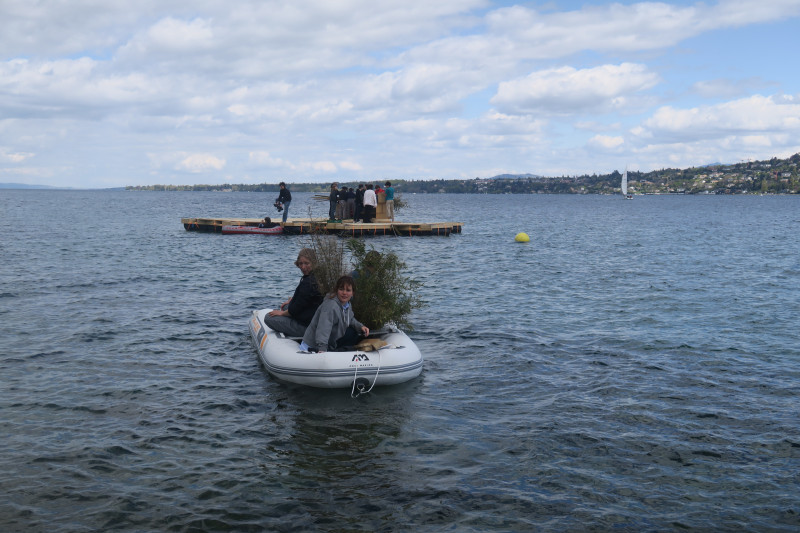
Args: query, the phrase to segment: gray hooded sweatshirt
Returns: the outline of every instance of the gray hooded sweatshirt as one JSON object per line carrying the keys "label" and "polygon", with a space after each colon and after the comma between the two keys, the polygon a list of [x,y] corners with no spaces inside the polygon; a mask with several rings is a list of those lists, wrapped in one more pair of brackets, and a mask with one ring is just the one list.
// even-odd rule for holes
{"label": "gray hooded sweatshirt", "polygon": [[333,298],[326,297],[316,311],[303,337],[303,341],[308,347],[322,351],[328,351],[332,349],[335,341],[342,337],[349,326],[354,327],[358,332],[364,325],[355,319],[350,302],[343,306],[335,295]]}

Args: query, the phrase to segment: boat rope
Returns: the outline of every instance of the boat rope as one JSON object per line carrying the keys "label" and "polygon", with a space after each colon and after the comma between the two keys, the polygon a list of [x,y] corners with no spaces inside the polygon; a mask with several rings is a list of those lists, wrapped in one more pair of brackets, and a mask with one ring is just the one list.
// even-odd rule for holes
{"label": "boat rope", "polygon": [[356,387],[358,370],[358,366],[356,366],[354,374],[353,385],[351,391],[351,398],[357,398],[362,394],[366,394],[370,392],[374,386],[377,381],[380,371],[382,359],[382,355],[380,349],[377,349],[378,355],[378,367],[372,384],[368,390],[364,391],[363,389],[363,385],[359,387],[358,393],[356,395]]}

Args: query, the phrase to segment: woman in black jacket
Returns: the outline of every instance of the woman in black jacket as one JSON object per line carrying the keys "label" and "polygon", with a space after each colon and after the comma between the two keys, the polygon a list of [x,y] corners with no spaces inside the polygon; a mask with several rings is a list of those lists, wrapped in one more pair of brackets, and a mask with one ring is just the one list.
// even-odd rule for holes
{"label": "woman in black jacket", "polygon": [[317,308],[321,303],[323,298],[312,270],[316,267],[316,255],[312,249],[305,248],[300,250],[295,264],[301,271],[303,275],[292,297],[282,304],[279,309],[275,309],[269,312],[264,321],[267,326],[273,330],[291,337],[302,337],[306,328],[311,321]]}

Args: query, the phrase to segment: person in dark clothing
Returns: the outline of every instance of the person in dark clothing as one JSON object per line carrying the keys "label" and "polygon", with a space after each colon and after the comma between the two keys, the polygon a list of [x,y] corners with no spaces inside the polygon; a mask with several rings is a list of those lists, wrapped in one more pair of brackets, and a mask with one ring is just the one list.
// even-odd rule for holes
{"label": "person in dark clothing", "polygon": [[355,199],[356,195],[354,190],[352,187],[347,190],[346,200],[345,215],[343,218],[353,219],[355,210]]}
{"label": "person in dark clothing", "polygon": [[[279,211],[283,210],[282,221],[286,223],[288,215],[289,210],[289,206],[291,202],[292,198],[291,194],[284,182],[280,182],[280,192],[275,204]],[[277,207],[280,205],[282,207]]]}
{"label": "person in dark clothing", "polygon": [[359,185],[355,193],[355,206],[354,221],[359,221],[363,217],[361,217],[363,210],[363,201],[365,188],[363,183]]}
{"label": "person in dark clothing", "polygon": [[260,228],[272,228],[278,225],[277,223],[273,222],[272,222],[270,217],[265,217],[263,221],[257,225]]}
{"label": "person in dark clothing", "polygon": [[337,220],[341,220],[345,218],[344,213],[346,205],[347,193],[347,187],[343,187],[338,191],[336,212],[335,213],[335,217]]}
{"label": "person in dark clothing", "polygon": [[335,181],[331,186],[331,189],[329,199],[329,219],[335,219],[339,193],[338,189],[338,185]]}
{"label": "person in dark clothing", "polygon": [[282,304],[279,309],[275,309],[269,312],[264,321],[265,325],[273,330],[291,337],[302,337],[306,328],[311,321],[317,308],[321,303],[323,298],[313,271],[316,266],[316,255],[312,249],[304,248],[299,253],[295,264],[301,271],[303,275],[292,297]]}

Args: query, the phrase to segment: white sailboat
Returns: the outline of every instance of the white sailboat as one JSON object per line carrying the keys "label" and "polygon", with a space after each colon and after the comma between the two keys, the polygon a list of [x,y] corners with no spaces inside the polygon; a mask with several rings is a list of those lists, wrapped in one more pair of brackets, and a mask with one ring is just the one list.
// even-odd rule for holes
{"label": "white sailboat", "polygon": [[626,168],[622,176],[621,183],[621,190],[622,194],[625,199],[631,199],[633,198],[632,194],[628,194],[627,185],[627,168]]}

